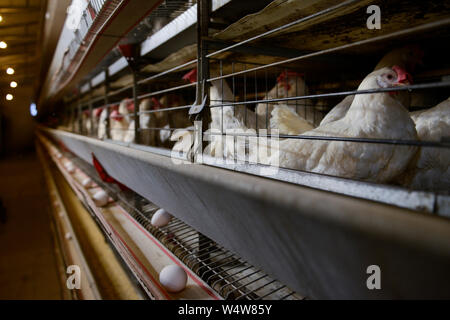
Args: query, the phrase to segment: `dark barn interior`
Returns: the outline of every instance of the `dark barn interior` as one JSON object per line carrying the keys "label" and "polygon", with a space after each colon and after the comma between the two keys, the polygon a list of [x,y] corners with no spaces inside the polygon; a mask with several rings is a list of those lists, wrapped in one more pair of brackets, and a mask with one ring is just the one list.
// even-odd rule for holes
{"label": "dark barn interior", "polygon": [[450,299],[450,231],[450,1],[324,0],[0,0],[0,244],[0,300],[294,300],[339,299]]}

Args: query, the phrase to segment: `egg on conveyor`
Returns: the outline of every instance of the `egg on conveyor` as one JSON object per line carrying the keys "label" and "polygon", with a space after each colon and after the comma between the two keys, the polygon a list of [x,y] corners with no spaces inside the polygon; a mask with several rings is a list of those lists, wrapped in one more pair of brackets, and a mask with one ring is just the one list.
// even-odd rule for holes
{"label": "egg on conveyor", "polygon": [[61,159],[62,158],[62,154],[58,152],[57,154],[56,152],[56,157],[57,159]]}
{"label": "egg on conveyor", "polygon": [[92,179],[88,177],[84,179],[83,178],[82,183],[83,187],[87,188],[92,186]]}
{"label": "egg on conveyor", "polygon": [[159,280],[162,285],[168,292],[175,293],[182,291],[186,287],[187,281],[187,275],[184,269],[177,265],[168,265],[162,269],[159,275]]}
{"label": "egg on conveyor", "polygon": [[69,173],[74,173],[75,171],[75,167],[71,161],[69,161],[65,163],[65,167]]}
{"label": "egg on conveyor", "polygon": [[161,208],[156,211],[151,220],[151,224],[156,227],[162,227],[168,224],[170,221],[172,217],[167,211]]}
{"label": "egg on conveyor", "polygon": [[104,191],[102,190],[98,190],[93,196],[94,203],[99,207],[102,207],[108,204],[109,198],[108,194]]}

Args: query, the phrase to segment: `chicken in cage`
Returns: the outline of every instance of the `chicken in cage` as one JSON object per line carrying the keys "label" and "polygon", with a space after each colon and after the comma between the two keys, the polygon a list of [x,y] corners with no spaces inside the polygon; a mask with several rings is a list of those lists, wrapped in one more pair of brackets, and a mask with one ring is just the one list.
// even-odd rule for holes
{"label": "chicken in cage", "polygon": [[[449,288],[444,285],[449,264],[450,116],[448,45],[450,18],[450,4],[410,0],[398,1],[269,1],[146,1],[144,10],[136,3],[91,1],[87,9],[93,11],[81,34],[74,32],[69,54],[61,54],[63,63],[52,69],[52,81],[44,86],[47,104],[59,101],[59,125],[38,128],[38,144],[47,162],[51,162],[50,171],[58,169],[104,233],[129,273],[148,297],[158,299],[208,298],[231,300],[281,300],[359,298],[449,297]],[[157,278],[169,260],[178,266],[185,287],[174,294]],[[383,290],[370,290],[365,277],[373,264],[383,270]],[[102,206],[95,203],[94,192],[105,192]],[[83,186],[87,177],[93,183]]]}

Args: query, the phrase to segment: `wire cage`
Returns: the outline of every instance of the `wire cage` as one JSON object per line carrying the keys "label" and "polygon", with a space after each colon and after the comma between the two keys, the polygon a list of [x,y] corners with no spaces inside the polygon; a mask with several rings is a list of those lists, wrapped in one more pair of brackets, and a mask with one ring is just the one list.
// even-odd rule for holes
{"label": "wire cage", "polygon": [[[289,2],[290,7],[282,1],[265,1],[262,10],[227,19],[222,18],[221,6],[227,3],[239,7],[236,1],[172,1],[166,0],[146,20],[149,41],[155,49],[149,53],[137,44],[122,44],[120,50],[126,62],[121,70],[112,72],[107,65],[99,75],[90,75],[81,85],[89,88],[80,95],[81,90],[67,99],[61,128],[66,130],[135,149],[183,159],[194,163],[227,169],[416,211],[450,217],[449,195],[450,137],[449,63],[446,55],[450,33],[450,2],[431,4],[413,0],[376,2],[382,9],[382,29],[373,31],[366,26],[367,9],[374,1],[317,1],[309,7],[301,1]],[[285,298],[300,297],[269,279],[262,273],[176,218],[167,228],[151,229],[148,222],[157,207],[140,198],[138,206],[123,200],[138,221],[225,298],[244,299]],[[177,46],[170,42],[173,32],[190,39]],[[190,30],[191,15],[195,8],[196,29]],[[377,111],[369,110],[372,102],[377,100]]]}
{"label": "wire cage", "polygon": [[[347,1],[326,7],[313,13],[237,42],[222,41],[211,36],[215,30],[210,27],[211,3],[207,1],[197,4],[191,1],[165,1],[148,18],[164,17],[166,25],[194,6],[198,6],[198,23],[199,42],[174,53],[170,67],[149,75],[145,73],[145,57],[139,67],[131,66],[132,74],[115,81],[106,76],[102,95],[81,104],[81,99],[70,108],[78,110],[71,114],[75,132],[126,143],[142,144],[182,152],[193,161],[194,139],[210,141],[198,143],[209,164],[224,165],[225,161],[211,160],[208,156],[227,159],[226,164],[238,164],[274,165],[271,159],[252,155],[252,143],[261,144],[262,139],[278,144],[302,148],[306,143],[314,146],[310,152],[322,148],[357,150],[353,156],[358,157],[358,153],[369,153],[378,148],[385,148],[391,156],[396,152],[413,154],[418,147],[445,157],[449,147],[445,132],[431,140],[413,135],[384,135],[383,130],[374,135],[364,130],[358,134],[335,131],[320,133],[321,126],[343,117],[342,110],[349,108],[354,97],[386,93],[398,96],[397,100],[403,103],[406,98],[409,111],[420,111],[434,106],[447,98],[450,81],[445,76],[446,64],[440,55],[430,64],[434,71],[428,74],[422,70],[418,75],[419,81],[398,87],[380,87],[375,89],[355,90],[365,76],[372,71],[379,57],[385,55],[376,67],[397,63],[414,70],[422,62],[423,50],[410,38],[415,36],[427,45],[431,40],[425,35],[432,30],[440,30],[445,38],[450,19],[445,13],[437,14],[438,7],[428,8],[435,20],[405,28],[390,27],[388,32],[335,46],[327,44],[326,49],[312,51],[300,50],[278,46],[270,46],[270,42],[283,43],[289,35],[304,37],[301,32],[295,31],[312,20],[336,14],[336,18],[329,18],[323,23],[325,27],[333,26],[344,19],[338,13],[360,5],[362,1]],[[393,178],[398,172],[381,177],[376,174],[360,174],[359,170],[335,169],[335,163],[324,169],[322,165],[293,164],[282,159],[274,164],[297,170],[372,182],[378,182],[446,193],[449,181],[411,185]],[[194,135],[194,120],[201,120],[201,135]],[[414,1],[410,1],[412,10],[427,10]],[[179,62],[194,54],[198,58],[177,65],[174,61]],[[350,161],[361,162],[361,166],[370,166],[371,162],[359,158]],[[355,66],[346,73],[341,71],[351,65],[353,61]],[[393,47],[393,59],[385,50]],[[392,14],[401,7],[400,3],[392,9]],[[331,70],[325,76],[318,70]],[[157,27],[152,33],[157,33],[163,27]],[[293,153],[296,158],[308,156]],[[290,144],[282,140],[297,140]],[[392,41],[399,41],[399,45],[393,46]],[[356,57],[362,53],[365,59]],[[378,163],[383,167],[389,163]],[[433,48],[438,47],[435,40]]]}
{"label": "wire cage", "polygon": [[152,217],[159,207],[130,190],[122,190],[116,186],[104,183],[96,174],[93,168],[83,161],[67,153],[65,154],[80,168],[91,175],[96,183],[104,188],[112,198],[120,204],[142,227],[153,235],[167,248],[223,298],[227,300],[300,300],[305,298],[271,277],[262,270],[253,266],[240,257],[213,241],[179,219],[172,217],[168,225],[161,227],[156,227],[151,224]]}

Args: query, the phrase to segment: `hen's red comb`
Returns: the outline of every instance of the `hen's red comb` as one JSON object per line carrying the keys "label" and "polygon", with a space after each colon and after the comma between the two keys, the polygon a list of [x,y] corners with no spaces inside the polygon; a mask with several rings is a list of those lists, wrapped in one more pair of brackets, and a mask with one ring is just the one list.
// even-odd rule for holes
{"label": "hen's red comb", "polygon": [[162,107],[161,103],[159,102],[157,98],[153,97],[152,98],[153,108],[156,110],[163,108]]}
{"label": "hen's red comb", "polygon": [[134,112],[135,105],[134,104],[134,100],[130,99],[128,100],[127,101],[127,107],[128,111],[133,112]]}
{"label": "hen's red comb", "polygon": [[284,71],[279,75],[277,79],[277,83],[280,84],[286,88],[286,90],[290,90],[291,89],[291,85],[288,82],[289,79],[295,79],[304,75],[302,74],[291,71]]}
{"label": "hen's red comb", "polygon": [[294,79],[295,78],[304,76],[304,74],[299,73],[292,71],[284,71],[278,76],[277,81],[279,83],[286,80],[290,79]]}
{"label": "hen's red comb", "polygon": [[396,65],[392,67],[392,71],[393,69],[397,74],[397,83],[401,83],[408,82],[411,84],[413,83],[413,80],[411,75],[402,68]]}
{"label": "hen's red comb", "polygon": [[191,70],[191,71],[184,75],[182,79],[190,82],[191,83],[197,82],[197,68],[195,68]]}
{"label": "hen's red comb", "polygon": [[94,110],[94,116],[96,117],[100,117],[101,114],[103,110],[103,108],[98,108]]}

